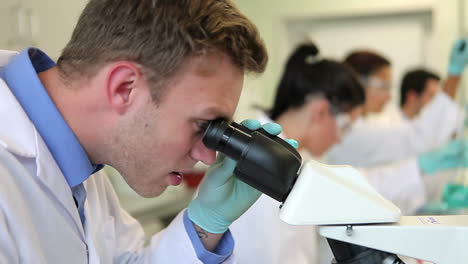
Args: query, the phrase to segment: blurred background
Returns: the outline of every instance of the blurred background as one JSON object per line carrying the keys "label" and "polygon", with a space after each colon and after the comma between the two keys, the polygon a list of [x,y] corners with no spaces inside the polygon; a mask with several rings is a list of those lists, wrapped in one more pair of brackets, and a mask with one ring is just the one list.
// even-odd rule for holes
{"label": "blurred background", "polygon": [[[465,16],[468,12],[468,0],[313,0],[235,0],[238,6],[257,26],[268,48],[270,60],[266,72],[260,76],[250,76],[246,79],[245,87],[236,115],[237,120],[254,116],[251,108],[253,104],[265,107],[270,106],[285,60],[296,44],[308,40],[314,41],[320,48],[322,56],[340,60],[352,50],[363,48],[375,50],[389,58],[393,65],[393,79],[392,102],[388,106],[395,107],[398,101],[398,87],[401,80],[402,73],[411,68],[422,66],[438,73],[445,79],[449,54],[453,41],[459,37],[468,35],[468,20]],[[55,60],[69,39],[80,12],[87,0],[0,0],[0,49],[21,50],[29,46],[35,46],[43,50]],[[155,233],[166,225],[190,200],[205,168],[200,165],[192,175],[186,175],[184,185],[176,188],[171,187],[158,199],[146,199],[138,197],[111,167],[107,169],[124,207],[142,223],[148,235]],[[466,96],[466,81],[459,90],[458,101],[464,104]]]}
{"label": "blurred background", "polygon": [[[305,40],[312,40],[317,44],[323,57],[333,58],[340,61],[351,51],[364,48],[373,50],[387,57],[392,62],[393,76],[392,102],[388,107],[395,107],[399,99],[398,89],[403,73],[411,68],[422,67],[435,71],[445,79],[449,54],[453,40],[468,34],[468,22],[465,17],[468,12],[468,0],[415,0],[411,1],[401,0],[388,0],[384,1],[374,0],[320,0],[316,1],[296,0],[283,1],[279,0],[237,0],[236,2],[240,8],[258,27],[269,51],[270,59],[266,73],[260,77],[248,79],[245,90],[246,98],[252,98],[260,105],[269,106],[272,100],[274,89],[288,55],[297,44]],[[250,112],[244,112],[247,107],[240,107],[239,115],[249,116]],[[464,84],[459,94],[464,98]],[[243,105],[250,103],[243,99]]]}

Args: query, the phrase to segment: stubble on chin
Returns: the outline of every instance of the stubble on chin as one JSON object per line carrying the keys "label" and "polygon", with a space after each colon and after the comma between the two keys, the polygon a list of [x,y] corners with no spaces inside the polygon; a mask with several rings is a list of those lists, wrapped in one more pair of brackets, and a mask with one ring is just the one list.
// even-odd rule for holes
{"label": "stubble on chin", "polygon": [[151,198],[156,197],[162,194],[166,189],[169,186],[160,182],[161,181],[155,182],[149,181],[143,179],[151,179],[149,175],[138,173],[132,173],[129,175],[121,175],[127,183],[136,193],[145,198]]}

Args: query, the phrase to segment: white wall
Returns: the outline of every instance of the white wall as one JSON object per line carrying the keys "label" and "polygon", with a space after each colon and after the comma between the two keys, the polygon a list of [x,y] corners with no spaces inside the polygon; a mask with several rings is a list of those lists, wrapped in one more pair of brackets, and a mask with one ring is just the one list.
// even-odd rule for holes
{"label": "white wall", "polygon": [[284,29],[287,37],[278,36],[278,43],[284,42],[284,46],[279,47],[285,54],[278,54],[280,60],[285,61],[294,48],[305,40],[312,40],[320,49],[320,54],[324,57],[342,61],[350,52],[360,49],[370,49],[382,54],[392,62],[393,81],[392,86],[392,99],[389,104],[397,104],[399,99],[399,86],[402,76],[407,70],[417,67],[438,68],[438,64],[433,62],[433,53],[432,11],[429,7],[399,14],[387,13],[356,13],[344,16],[327,16],[291,18],[286,21]]}
{"label": "white wall", "polygon": [[36,10],[39,19],[40,33],[37,42],[37,46],[45,51],[50,56],[56,59],[70,38],[74,27],[82,10],[88,0],[31,0],[33,9]]}
{"label": "white wall", "polygon": [[[1,4],[0,13],[0,34],[3,36],[0,39],[0,48],[19,50],[32,45],[40,48],[56,60],[61,50],[67,43],[80,13],[87,1],[81,0],[0,0]],[[18,27],[24,28],[23,33],[19,34]]]}

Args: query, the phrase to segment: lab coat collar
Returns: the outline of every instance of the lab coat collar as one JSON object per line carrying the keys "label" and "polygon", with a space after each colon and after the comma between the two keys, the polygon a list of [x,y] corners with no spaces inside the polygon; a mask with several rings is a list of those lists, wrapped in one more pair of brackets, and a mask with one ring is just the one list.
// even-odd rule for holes
{"label": "lab coat collar", "polygon": [[[76,225],[77,230],[84,240],[84,233],[77,210],[76,209],[70,189],[60,170],[50,152],[32,123],[18,101],[4,81],[0,78],[0,124],[5,124],[0,126],[0,145],[10,152],[21,157],[35,159],[36,176],[53,195],[58,199],[74,221]],[[8,62],[5,55],[10,56],[10,59],[18,53],[10,53],[0,50],[0,63],[3,63]],[[0,70],[4,65],[0,64]]]}
{"label": "lab coat collar", "polygon": [[[22,109],[18,101],[14,99],[14,97],[10,90],[2,79],[0,79],[0,100],[2,101],[0,104],[0,129],[0,144],[9,151],[17,155],[29,158],[35,157],[36,155],[34,128],[33,124],[28,119],[27,115]],[[0,71],[18,55],[18,52],[2,50],[0,50]],[[11,109],[17,109],[20,111],[11,111]]]}
{"label": "lab coat collar", "polygon": [[[37,154],[36,150],[35,131],[33,124],[28,119],[27,115],[22,109],[18,101],[15,100],[13,95],[3,80],[0,78],[0,125],[0,144],[9,151],[17,155],[29,158],[35,158]],[[19,110],[17,111],[11,111],[11,109]]]}
{"label": "lab coat collar", "polygon": [[7,64],[3,70],[3,77],[5,81],[45,142],[65,177],[70,187],[77,186],[85,180],[97,169],[91,164],[85,151],[76,137],[49,96],[38,77],[37,73],[48,70],[56,64],[44,53],[38,49],[32,48],[27,48]]}

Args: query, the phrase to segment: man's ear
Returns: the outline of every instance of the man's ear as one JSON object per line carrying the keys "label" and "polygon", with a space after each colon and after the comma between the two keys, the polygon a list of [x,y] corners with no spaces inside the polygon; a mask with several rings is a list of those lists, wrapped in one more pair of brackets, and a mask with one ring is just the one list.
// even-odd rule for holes
{"label": "man's ear", "polygon": [[111,65],[108,71],[106,83],[106,92],[108,101],[112,109],[113,109],[120,114],[124,114],[133,103],[134,103],[135,89],[138,80],[140,80],[142,76],[141,72],[138,67],[134,64],[130,62],[119,62]]}

